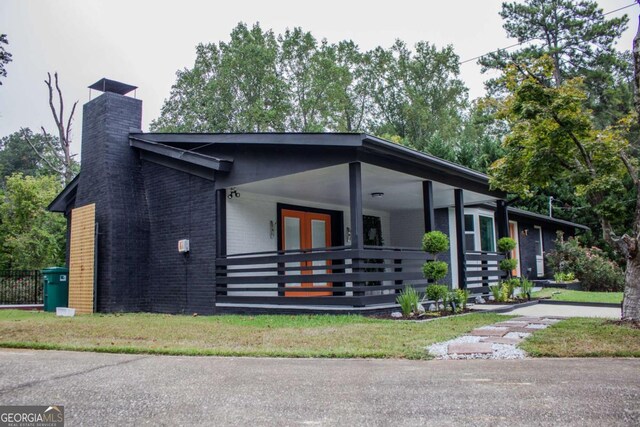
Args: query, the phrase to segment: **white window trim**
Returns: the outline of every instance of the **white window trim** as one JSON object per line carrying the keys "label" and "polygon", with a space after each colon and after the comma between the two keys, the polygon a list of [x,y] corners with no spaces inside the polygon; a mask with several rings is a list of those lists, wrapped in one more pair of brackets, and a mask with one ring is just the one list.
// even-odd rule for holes
{"label": "white window trim", "polygon": [[[464,213],[466,215],[473,215],[474,229],[474,245],[477,251],[481,251],[480,224],[480,216],[491,218],[493,221],[493,232],[494,252],[497,251],[497,239],[496,228],[495,213],[492,211],[483,209],[475,208],[465,208]],[[465,229],[465,236],[467,232]],[[465,249],[470,250],[469,247]]]}

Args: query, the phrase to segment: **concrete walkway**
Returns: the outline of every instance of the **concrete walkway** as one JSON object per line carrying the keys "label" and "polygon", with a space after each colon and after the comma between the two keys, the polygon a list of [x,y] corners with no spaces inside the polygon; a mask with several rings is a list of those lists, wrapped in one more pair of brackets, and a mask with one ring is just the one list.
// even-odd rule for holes
{"label": "concrete walkway", "polygon": [[640,426],[640,359],[551,359],[447,361],[233,358],[129,355],[47,351],[0,350],[0,401],[4,405],[65,405],[66,425],[111,426],[115,425],[276,426],[468,426]]}
{"label": "concrete walkway", "polygon": [[548,304],[536,304],[534,305],[520,308],[501,314],[542,317],[559,317],[563,318],[574,317],[586,317],[603,318],[620,319],[621,315],[621,308],[585,306]]}

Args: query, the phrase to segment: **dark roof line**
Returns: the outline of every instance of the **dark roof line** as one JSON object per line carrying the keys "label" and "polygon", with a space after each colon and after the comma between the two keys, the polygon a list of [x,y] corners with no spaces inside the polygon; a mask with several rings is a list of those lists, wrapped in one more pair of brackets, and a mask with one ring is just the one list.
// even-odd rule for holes
{"label": "dark roof line", "polygon": [[130,136],[130,146],[146,151],[165,156],[210,169],[220,171],[229,171],[233,163],[233,160],[221,159],[211,156],[174,147],[137,137]]}
{"label": "dark roof line", "polygon": [[74,198],[76,193],[80,174],[78,173],[69,184],[68,183],[65,187],[48,206],[46,210],[53,212],[58,212],[65,213],[69,200]]}

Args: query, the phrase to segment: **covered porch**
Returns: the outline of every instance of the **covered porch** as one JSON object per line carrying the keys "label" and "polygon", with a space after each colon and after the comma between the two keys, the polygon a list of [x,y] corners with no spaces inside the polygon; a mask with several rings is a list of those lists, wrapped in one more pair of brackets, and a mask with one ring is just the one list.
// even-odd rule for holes
{"label": "covered porch", "polygon": [[[329,307],[374,308],[395,304],[396,294],[409,285],[423,293],[427,283],[422,273],[422,264],[432,257],[420,249],[424,232],[438,230],[450,236],[450,250],[439,257],[449,264],[449,273],[444,282],[452,288],[465,288],[475,292],[487,292],[489,284],[497,281],[502,273],[496,269],[501,255],[495,252],[495,241],[509,232],[505,203],[485,186],[467,185],[464,179],[454,180],[434,172],[416,173],[411,169],[364,161],[357,161],[216,189],[216,307],[262,306],[267,307]],[[469,214],[465,215],[465,205],[491,204],[496,207],[491,226],[493,246],[473,245],[479,227],[469,225]]]}

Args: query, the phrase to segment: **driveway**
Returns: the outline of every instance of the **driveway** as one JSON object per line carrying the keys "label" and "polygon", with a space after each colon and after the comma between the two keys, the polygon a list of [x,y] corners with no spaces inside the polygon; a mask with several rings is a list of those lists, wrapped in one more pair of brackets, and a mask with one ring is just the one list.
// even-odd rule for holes
{"label": "driveway", "polygon": [[142,356],[63,352],[0,350],[0,403],[4,405],[64,404],[68,425],[403,425],[411,426],[422,425],[525,425],[546,426],[569,425],[640,425],[640,360],[622,359],[567,359],[447,361],[291,359]]}

